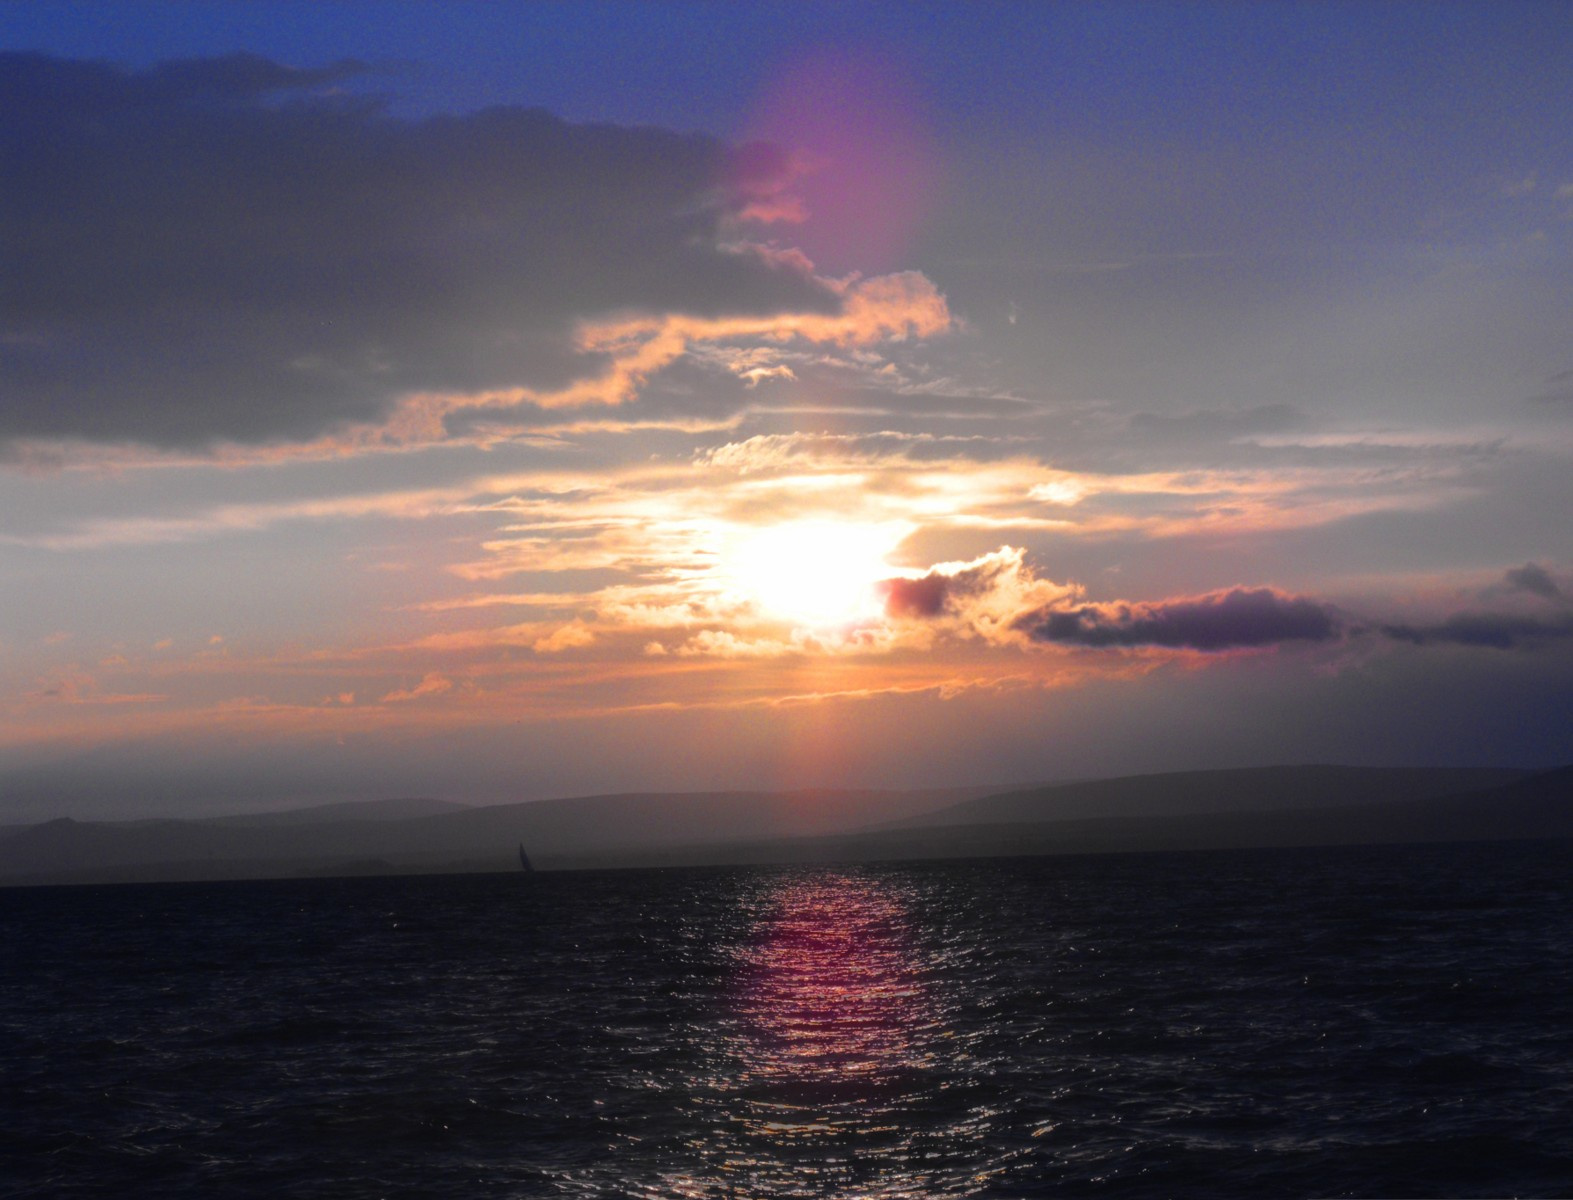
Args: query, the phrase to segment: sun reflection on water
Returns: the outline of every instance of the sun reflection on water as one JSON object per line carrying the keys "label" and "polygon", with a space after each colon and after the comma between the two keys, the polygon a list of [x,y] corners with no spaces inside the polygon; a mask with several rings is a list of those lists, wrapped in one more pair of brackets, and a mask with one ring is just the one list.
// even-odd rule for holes
{"label": "sun reflection on water", "polygon": [[843,877],[794,882],[779,892],[773,912],[759,928],[759,940],[745,950],[739,1009],[743,1035],[737,1048],[743,1085],[771,1084],[817,1093],[878,1086],[912,1061],[915,1040],[932,1022],[925,1011],[923,990],[907,950],[902,909],[894,896]]}
{"label": "sun reflection on water", "polygon": [[649,1195],[692,1197],[831,1197],[872,1200],[977,1194],[993,1172],[984,1167],[983,1136],[992,1115],[958,1064],[967,1050],[954,1034],[937,973],[943,965],[935,947],[913,933],[914,896],[895,880],[855,870],[826,870],[777,876],[756,898],[749,935],[733,951],[735,966],[726,1017],[715,1026],[705,1068],[692,1091],[697,1120],[686,1137],[687,1170],[669,1172]]}

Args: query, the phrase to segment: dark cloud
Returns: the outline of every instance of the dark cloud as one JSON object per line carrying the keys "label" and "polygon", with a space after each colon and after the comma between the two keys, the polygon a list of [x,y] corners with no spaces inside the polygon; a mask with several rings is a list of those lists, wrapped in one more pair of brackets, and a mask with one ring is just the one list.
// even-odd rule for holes
{"label": "dark cloud", "polygon": [[1503,579],[1508,591],[1526,593],[1559,606],[1564,610],[1538,613],[1488,610],[1455,613],[1430,624],[1392,623],[1379,626],[1378,631],[1390,639],[1415,645],[1450,645],[1504,650],[1527,646],[1538,646],[1573,638],[1573,611],[1567,611],[1567,595],[1547,571],[1536,563],[1531,562],[1504,572]]}
{"label": "dark cloud", "polygon": [[212,58],[169,61],[133,75],[107,63],[63,60],[40,54],[9,53],[0,55],[0,100],[12,114],[38,121],[101,119],[118,113],[202,101],[241,101],[298,90],[322,88],[364,73],[366,66],[351,59],[316,69],[295,69],[245,52]]}
{"label": "dark cloud", "polygon": [[1326,642],[1344,635],[1347,623],[1336,610],[1322,602],[1269,589],[1237,587],[1196,596],[1149,602],[1082,602],[1075,588],[1036,578],[1017,549],[1005,548],[968,564],[937,569],[919,578],[886,580],[880,585],[888,616],[920,620],[988,614],[978,632],[1012,633],[1040,642],[1096,647],[1158,647],[1211,651],[1267,646],[1289,641]]}
{"label": "dark cloud", "polygon": [[944,611],[952,582],[950,577],[933,572],[918,579],[892,579],[883,582],[879,587],[884,595],[887,614],[896,617],[921,618],[938,616]]}
{"label": "dark cloud", "polygon": [[1014,624],[1034,640],[1097,647],[1153,646],[1211,651],[1264,646],[1290,641],[1329,641],[1342,635],[1342,623],[1331,608],[1310,599],[1283,594],[1268,588],[1235,588],[1197,597],[1146,603],[1121,602],[1048,607],[1018,616]]}
{"label": "dark cloud", "polygon": [[1532,562],[1521,567],[1511,569],[1505,572],[1505,580],[1510,587],[1550,600],[1561,600],[1566,597],[1558,585],[1543,568]]}
{"label": "dark cloud", "polygon": [[1391,624],[1380,626],[1380,632],[1391,639],[1416,645],[1451,645],[1497,649],[1508,649],[1573,638],[1573,613],[1547,618],[1505,613],[1478,612],[1455,614],[1437,623],[1429,625]]}
{"label": "dark cloud", "polygon": [[719,236],[727,219],[781,177],[780,159],[757,145],[738,155],[714,139],[650,128],[570,125],[542,111],[507,108],[414,121],[391,117],[373,101],[336,94],[331,85],[361,70],[354,62],[303,72],[248,55],[172,63],[143,72],[27,54],[1,54],[0,67],[0,339],[0,439],[42,435],[194,446],[218,439],[263,440],[311,436],[346,420],[374,419],[409,392],[559,387],[598,368],[571,344],[576,319],[636,309],[709,315],[835,310],[838,298],[789,260],[728,251]]}
{"label": "dark cloud", "polygon": [[[879,585],[888,617],[920,621],[988,615],[988,620],[975,628],[987,638],[1008,630],[1037,642],[1093,648],[1156,647],[1206,652],[1265,647],[1290,642],[1326,643],[1348,636],[1376,637],[1414,646],[1453,646],[1505,649],[1573,639],[1573,609],[1542,615],[1487,610],[1454,613],[1425,624],[1358,619],[1321,600],[1264,587],[1232,587],[1194,596],[1151,601],[1083,602],[1077,589],[1036,578],[1023,562],[1020,551],[1006,549],[964,565],[936,569],[921,577],[888,579]],[[1566,595],[1544,569],[1532,563],[1504,572],[1508,586],[1563,605]]]}
{"label": "dark cloud", "polygon": [[919,578],[893,578],[876,585],[884,599],[886,615],[899,618],[931,619],[957,610],[966,599],[983,595],[1008,584],[1020,565],[1020,559],[1005,553],[985,557],[951,572],[935,570]]}

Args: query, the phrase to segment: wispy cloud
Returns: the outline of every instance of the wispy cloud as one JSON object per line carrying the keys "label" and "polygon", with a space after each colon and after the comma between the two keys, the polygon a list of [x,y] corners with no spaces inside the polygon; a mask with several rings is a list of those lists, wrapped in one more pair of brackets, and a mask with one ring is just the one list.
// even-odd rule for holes
{"label": "wispy cloud", "polygon": [[404,703],[428,697],[440,696],[451,691],[454,685],[452,680],[436,672],[428,672],[419,683],[411,687],[398,689],[382,696],[381,703]]}

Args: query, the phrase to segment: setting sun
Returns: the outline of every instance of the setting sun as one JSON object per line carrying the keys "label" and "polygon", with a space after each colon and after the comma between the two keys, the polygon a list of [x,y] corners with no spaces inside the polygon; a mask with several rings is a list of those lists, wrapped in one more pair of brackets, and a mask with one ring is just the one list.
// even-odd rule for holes
{"label": "setting sun", "polygon": [[819,520],[791,522],[753,531],[742,531],[726,555],[721,570],[728,585],[771,616],[803,626],[819,627],[846,624],[878,616],[881,605],[874,585],[896,573],[885,560],[911,528],[899,522],[874,524]]}
{"label": "setting sun", "polygon": [[449,1193],[648,1198],[1379,1195],[1573,1196],[1573,839],[1573,0],[991,3],[447,3],[273,0],[230,4],[0,0],[0,1003],[4,1196]]}

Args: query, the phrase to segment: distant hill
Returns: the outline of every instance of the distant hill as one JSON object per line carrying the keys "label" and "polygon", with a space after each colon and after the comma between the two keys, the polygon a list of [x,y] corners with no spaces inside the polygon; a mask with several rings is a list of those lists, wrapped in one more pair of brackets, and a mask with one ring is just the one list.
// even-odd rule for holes
{"label": "distant hill", "polygon": [[708,848],[706,858],[697,847],[693,861],[778,862],[858,861],[1333,845],[1529,839],[1573,839],[1573,766],[1521,777],[1500,787],[1430,798],[1321,807],[1170,815],[958,824],[910,824],[838,837],[799,840],[793,843]]}
{"label": "distant hill", "polygon": [[1281,810],[1399,802],[1495,788],[1525,777],[1527,771],[1506,769],[1380,768],[1311,765],[1200,771],[1131,776],[1000,792],[892,823],[893,827],[1020,823],[1120,817],[1159,817],[1192,814]]}
{"label": "distant hill", "polygon": [[341,802],[268,812],[208,819],[217,823],[252,827],[268,825],[299,824],[314,824],[327,822],[411,819],[465,810],[472,806],[456,802],[430,798],[395,798],[383,800]]}
{"label": "distant hill", "polygon": [[1148,816],[954,824],[913,823],[837,836],[653,850],[639,857],[563,861],[564,866],[736,863],[808,863],[1304,846],[1524,839],[1573,839],[1573,767],[1520,778],[1502,787],[1427,799],[1308,808]]}
{"label": "distant hill", "polygon": [[[229,878],[363,870],[367,861],[383,861],[398,870],[517,869],[516,846],[522,841],[540,866],[566,855],[629,854],[682,845],[798,837],[837,833],[954,804],[995,789],[980,787],[899,791],[807,791],[608,795],[484,807],[452,805],[439,801],[396,801],[214,819],[83,822],[63,818],[16,830],[0,840],[0,882],[22,882]],[[432,810],[425,815],[399,816],[410,807]]]}
{"label": "distant hill", "polygon": [[[1517,838],[1573,838],[1573,766],[1545,772],[1376,769],[1314,766],[1142,776],[1000,793],[988,788],[903,791],[828,791],[613,795],[469,808],[430,801],[389,803],[380,819],[360,811],[347,818],[337,805],[315,811],[327,819],[248,820],[236,818],[99,823],[57,819],[0,836],[0,884],[517,869],[516,845],[523,841],[538,867],[835,861]],[[440,805],[430,815],[398,817],[399,804]]]}

